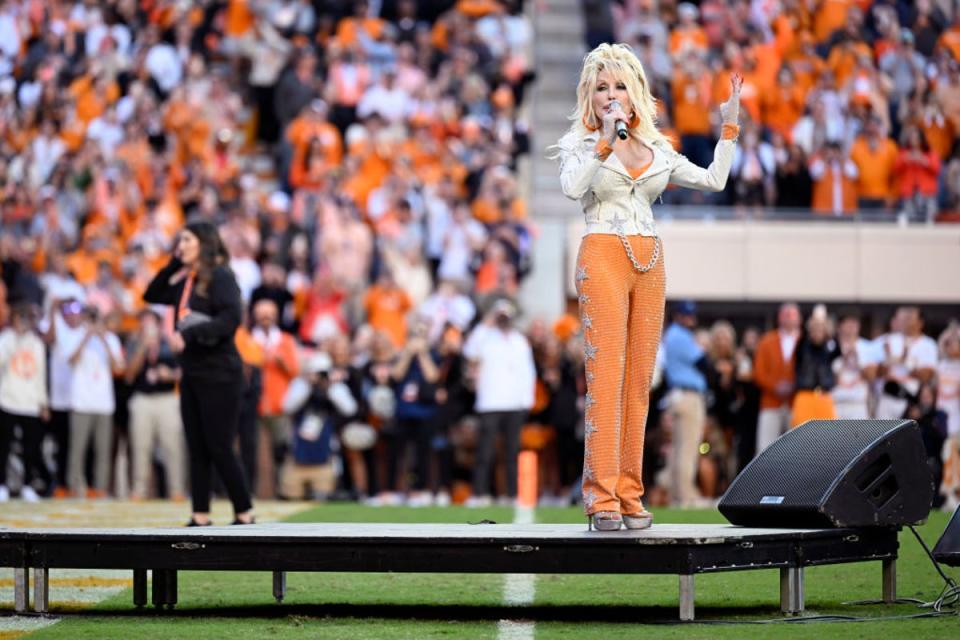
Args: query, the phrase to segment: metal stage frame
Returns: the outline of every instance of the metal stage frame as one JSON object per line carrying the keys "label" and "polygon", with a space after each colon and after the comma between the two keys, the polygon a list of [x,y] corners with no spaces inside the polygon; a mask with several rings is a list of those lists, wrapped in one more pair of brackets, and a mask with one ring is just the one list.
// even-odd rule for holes
{"label": "metal stage frame", "polygon": [[574,574],[674,574],[679,576],[679,619],[694,621],[695,577],[699,573],[780,568],[780,610],[787,615],[800,615],[804,609],[804,568],[809,566],[866,561],[882,561],[882,600],[892,604],[896,599],[896,566],[899,528],[831,529],[760,529],[725,525],[661,524],[644,531],[588,532],[585,525],[309,523],[166,529],[0,529],[0,567],[12,567],[15,574],[15,611],[26,612],[30,606],[30,573],[33,569],[33,610],[44,614],[49,610],[49,570],[65,568],[133,570],[133,601],[138,608],[147,605],[147,572],[152,571],[152,603],[159,608],[172,608],[177,602],[177,572],[185,570],[220,571],[273,571],[273,594],[279,603],[285,596],[286,572],[408,572]]}

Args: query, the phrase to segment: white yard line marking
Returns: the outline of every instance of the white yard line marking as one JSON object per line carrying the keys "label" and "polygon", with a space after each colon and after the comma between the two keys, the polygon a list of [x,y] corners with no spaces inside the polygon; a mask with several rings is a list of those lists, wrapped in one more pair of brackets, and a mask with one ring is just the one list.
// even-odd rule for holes
{"label": "white yard line marking", "polygon": [[[503,602],[509,606],[523,606],[533,604],[536,590],[536,574],[505,574],[504,579],[504,591]],[[497,631],[498,640],[532,640],[535,636],[535,623],[524,621],[504,619],[498,622]],[[534,520],[534,511],[532,507],[516,506],[514,517],[514,524],[532,524]]]}

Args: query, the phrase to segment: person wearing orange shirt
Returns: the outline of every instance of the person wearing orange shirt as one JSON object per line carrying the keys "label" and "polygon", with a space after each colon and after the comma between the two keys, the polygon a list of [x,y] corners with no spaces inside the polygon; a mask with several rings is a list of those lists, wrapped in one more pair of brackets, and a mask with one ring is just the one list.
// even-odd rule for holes
{"label": "person wearing orange shirt", "polygon": [[838,29],[842,28],[847,22],[850,9],[855,6],[854,0],[818,0],[814,9],[813,24],[814,34],[817,42],[823,43]]}
{"label": "person wearing orange shirt", "polygon": [[317,139],[325,161],[331,167],[338,165],[342,161],[343,151],[343,141],[339,130],[328,121],[328,106],[326,102],[319,99],[314,99],[289,123],[285,136],[294,149],[294,156],[297,156],[299,150],[304,149],[313,141]]}
{"label": "person wearing orange shirt", "polygon": [[902,125],[912,121],[922,130],[930,146],[944,162],[949,157],[953,148],[956,137],[956,132],[953,125],[948,121],[942,106],[932,93],[928,93],[924,96],[920,97],[919,106],[910,109],[906,112],[912,117],[902,119]]}
{"label": "person wearing orange shirt", "polygon": [[960,62],[960,11],[955,11],[953,23],[951,27],[943,32],[937,42],[937,47],[943,49],[947,50],[956,62]]}
{"label": "person wearing orange shirt", "polygon": [[837,142],[828,142],[820,153],[814,156],[810,165],[810,174],[813,181],[813,201],[812,208],[815,213],[824,214],[840,215],[853,213],[856,208],[856,181],[858,177],[857,167],[849,158],[844,156],[842,145]]}
{"label": "person wearing orange shirt", "polygon": [[838,35],[838,42],[831,50],[826,62],[827,69],[832,70],[837,87],[844,87],[857,70],[858,62],[863,60],[872,61],[873,53],[870,47],[847,32],[844,32]]}
{"label": "person wearing orange shirt", "polygon": [[228,0],[223,23],[224,34],[228,37],[233,38],[240,38],[250,32],[254,25],[256,18],[254,12],[249,5],[251,4],[249,0]]}
{"label": "person wearing orange shirt", "polygon": [[669,42],[670,55],[677,56],[691,49],[705,52],[707,48],[707,37],[705,32],[698,22],[699,18],[699,9],[689,1],[678,4],[677,11],[679,22],[670,35]]}
{"label": "person wearing orange shirt", "polygon": [[286,461],[292,436],[292,427],[290,418],[283,410],[284,399],[291,382],[299,374],[299,366],[296,342],[292,336],[282,331],[278,326],[279,314],[276,303],[269,299],[261,299],[254,305],[253,312],[254,327],[251,333],[252,340],[263,350],[262,382],[263,386],[259,407],[258,431],[260,435],[256,494],[262,498],[275,497],[280,485],[282,468]]}
{"label": "person wearing orange shirt", "polygon": [[84,232],[81,246],[67,257],[66,263],[69,270],[80,284],[85,286],[91,284],[96,280],[98,264],[102,261],[110,261],[117,257],[111,250],[109,240],[104,235],[93,230],[88,227]]}
{"label": "person wearing orange shirt", "polygon": [[787,58],[786,63],[793,73],[795,84],[802,92],[804,96],[818,83],[819,77],[825,66],[825,62],[817,53],[813,36],[808,31],[801,31],[798,38],[799,45],[797,50]]}
{"label": "person wearing orange shirt", "polygon": [[892,204],[893,193],[894,169],[898,153],[897,144],[883,134],[881,120],[872,115],[866,122],[863,134],[856,139],[851,148],[850,159],[857,167],[858,172],[857,185],[858,205],[859,209],[885,209]]}
{"label": "person wearing orange shirt", "polygon": [[241,461],[246,476],[251,486],[255,485],[257,475],[258,427],[258,412],[262,389],[262,368],[264,361],[264,353],[262,348],[252,337],[247,325],[248,311],[244,309],[243,320],[235,335],[235,345],[242,361],[243,385],[240,403],[239,435],[238,440]]}
{"label": "person wearing orange shirt", "polygon": [[680,138],[682,152],[689,160],[701,166],[708,165],[713,149],[710,117],[711,89],[709,75],[700,57],[696,53],[687,52],[674,76],[672,87],[674,110],[673,121]]}
{"label": "person wearing orange shirt", "polygon": [[330,101],[332,105],[330,112],[330,120],[344,135],[347,128],[357,119],[356,110],[361,98],[372,81],[372,73],[370,67],[350,49],[345,49],[338,53],[330,52],[331,62],[328,70],[327,79],[327,87],[324,95],[330,96]]}
{"label": "person wearing orange shirt", "polygon": [[761,393],[756,439],[756,451],[758,455],[791,427],[791,410],[795,388],[795,350],[801,334],[801,315],[795,303],[783,303],[778,310],[777,328],[766,332],[759,340],[754,354],[753,371],[754,382]]}
{"label": "person wearing orange shirt", "polygon": [[769,91],[761,95],[762,121],[770,129],[781,134],[788,141],[792,141],[791,132],[803,114],[805,103],[803,90],[796,85],[792,72],[788,66],[784,66],[780,70],[777,77],[777,84]]}
{"label": "person wearing orange shirt", "polygon": [[937,212],[937,202],[938,184],[941,166],[940,158],[931,149],[922,131],[916,127],[909,127],[903,132],[901,140],[901,149],[896,161],[894,169],[898,177],[903,213],[916,220],[923,220],[931,224]]}
{"label": "person wearing orange shirt", "polygon": [[364,297],[363,306],[367,316],[368,322],[372,327],[385,333],[398,349],[402,347],[406,338],[407,330],[406,315],[412,307],[412,301],[405,291],[399,286],[389,269],[383,268],[375,285],[369,288]]}
{"label": "person wearing orange shirt", "polygon": [[360,44],[361,32],[367,39],[378,40],[386,25],[381,18],[369,16],[369,3],[365,0],[355,0],[354,5],[354,15],[342,18],[338,23],[335,37],[340,45],[350,47]]}

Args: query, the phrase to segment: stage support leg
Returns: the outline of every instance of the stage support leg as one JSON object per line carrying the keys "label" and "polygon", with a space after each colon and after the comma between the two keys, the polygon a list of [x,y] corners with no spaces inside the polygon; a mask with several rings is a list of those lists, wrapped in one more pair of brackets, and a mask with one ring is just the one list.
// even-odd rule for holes
{"label": "stage support leg", "polygon": [[165,605],[171,610],[177,602],[177,574],[176,570],[153,570],[152,595],[152,600],[154,605],[161,608]]}
{"label": "stage support leg", "polygon": [[38,613],[47,613],[49,610],[49,568],[34,568],[34,611]]}
{"label": "stage support leg", "polygon": [[138,609],[147,605],[147,569],[133,569],[133,598],[134,604]]}
{"label": "stage support leg", "polygon": [[679,612],[679,617],[681,621],[693,621],[695,614],[695,584],[694,580],[695,576],[692,574],[687,575],[681,574],[679,577],[680,597]]}
{"label": "stage support leg", "polygon": [[882,598],[884,603],[889,604],[894,604],[897,600],[896,577],[896,558],[882,560]]}
{"label": "stage support leg", "polygon": [[780,586],[781,610],[784,614],[791,615],[799,615],[803,613],[804,609],[804,582],[803,567],[786,567],[780,569]]}
{"label": "stage support leg", "polygon": [[282,603],[285,597],[286,591],[286,572],[282,571],[273,571],[273,595],[278,603]]}
{"label": "stage support leg", "polygon": [[29,590],[30,584],[28,568],[14,568],[14,596],[15,604],[14,608],[16,613],[26,613],[29,607]]}

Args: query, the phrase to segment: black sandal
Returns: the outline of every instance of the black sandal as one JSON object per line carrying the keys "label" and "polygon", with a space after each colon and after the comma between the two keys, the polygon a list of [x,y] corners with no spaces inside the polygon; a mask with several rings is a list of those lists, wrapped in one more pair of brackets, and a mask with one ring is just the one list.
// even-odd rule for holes
{"label": "black sandal", "polygon": [[255,517],[251,517],[250,521],[248,522],[241,521],[239,518],[235,518],[235,520],[230,524],[235,525],[249,525],[256,524],[256,519]]}
{"label": "black sandal", "polygon": [[185,526],[188,527],[201,527],[212,526],[212,521],[208,521],[204,523],[197,522],[192,516],[191,518]]}

